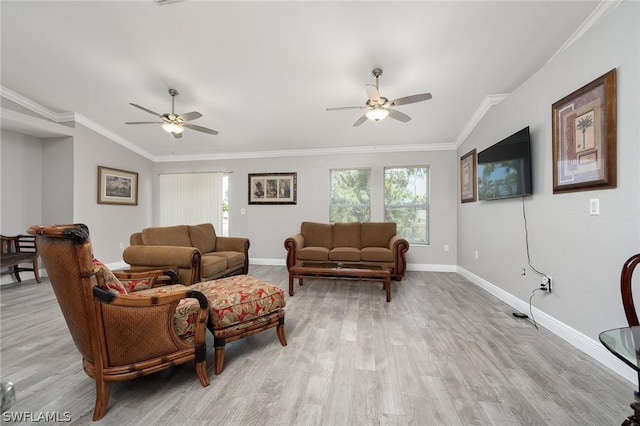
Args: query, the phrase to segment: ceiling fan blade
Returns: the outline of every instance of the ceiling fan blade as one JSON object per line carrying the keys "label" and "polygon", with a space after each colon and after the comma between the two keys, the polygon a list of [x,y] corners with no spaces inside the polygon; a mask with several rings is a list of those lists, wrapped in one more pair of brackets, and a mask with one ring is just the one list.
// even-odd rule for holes
{"label": "ceiling fan blade", "polygon": [[369,107],[363,106],[349,106],[347,107],[342,107],[326,108],[327,111],[348,110],[351,109],[366,109]]}
{"label": "ceiling fan blade", "polygon": [[424,101],[431,99],[432,97],[431,93],[422,93],[424,94],[419,94],[400,98],[390,101],[391,106],[405,105],[408,104]]}
{"label": "ceiling fan blade", "polygon": [[389,117],[390,117],[403,122],[407,122],[411,120],[411,117],[399,111],[391,109],[389,109]]}
{"label": "ceiling fan blade", "polygon": [[191,112],[179,115],[177,118],[183,121],[189,121],[197,119],[203,116],[202,115],[202,114],[198,112],[194,111],[192,112]]}
{"label": "ceiling fan blade", "polygon": [[129,104],[144,111],[160,118],[164,117],[162,115],[158,113],[141,106],[134,103],[131,103]]}
{"label": "ceiling fan blade", "polygon": [[182,138],[182,132],[180,133],[170,133],[172,134],[174,138]]}
{"label": "ceiling fan blade", "polygon": [[147,121],[141,121],[139,122],[127,122],[124,124],[130,124],[128,125],[134,124],[132,125],[143,124],[163,124],[163,122]]}
{"label": "ceiling fan blade", "polygon": [[215,130],[196,125],[187,123],[183,123],[182,125],[187,128],[201,132],[208,133],[208,134],[217,135],[219,132]]}
{"label": "ceiling fan blade", "polygon": [[364,115],[358,119],[353,125],[353,127],[355,127],[359,126],[367,120],[367,119],[366,115]]}
{"label": "ceiling fan blade", "polygon": [[365,89],[370,101],[374,103],[378,103],[380,101],[380,97],[378,89],[375,85],[367,84],[366,86],[365,84]]}

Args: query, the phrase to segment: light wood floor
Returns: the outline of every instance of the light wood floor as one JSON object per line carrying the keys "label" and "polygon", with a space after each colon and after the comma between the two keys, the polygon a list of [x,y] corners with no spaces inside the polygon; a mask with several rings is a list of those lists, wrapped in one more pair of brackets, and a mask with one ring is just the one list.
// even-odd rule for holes
{"label": "light wood floor", "polygon": [[[228,345],[224,373],[214,377],[212,339],[208,336],[208,358],[211,386],[201,387],[191,363],[134,381],[114,383],[107,416],[95,424],[114,425],[188,424],[247,425],[619,425],[629,413],[634,386],[548,331],[513,317],[511,308],[455,273],[408,272],[401,283],[393,282],[392,302],[386,304],[380,283],[305,280],[305,286],[296,287],[295,297],[287,297],[286,330],[288,347],[280,346],[274,328]],[[86,376],[49,284],[31,282],[1,287],[1,376],[15,383],[18,399],[11,412],[69,412],[72,424],[91,424],[95,393],[94,382]],[[287,289],[286,268],[273,266],[252,266],[249,273]]]}

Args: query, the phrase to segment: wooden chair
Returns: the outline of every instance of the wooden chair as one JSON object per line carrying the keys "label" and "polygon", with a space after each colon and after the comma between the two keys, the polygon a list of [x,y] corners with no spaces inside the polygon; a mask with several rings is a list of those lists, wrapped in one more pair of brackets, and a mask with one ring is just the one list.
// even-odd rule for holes
{"label": "wooden chair", "polygon": [[[640,253],[629,258],[623,265],[621,275],[621,292],[624,310],[629,326],[636,326],[640,325],[634,303],[632,288],[632,279],[634,270],[639,263],[640,265]],[[638,395],[640,395],[640,372],[638,372],[638,380],[639,386]]]}
{"label": "wooden chair", "polygon": [[[62,225],[58,226],[34,226],[29,229],[29,234],[36,236],[39,251],[58,302],[74,342],[83,359],[82,363],[85,373],[96,381],[96,398],[93,421],[101,419],[107,411],[111,382],[133,379],[194,360],[197,376],[204,387],[210,385],[206,370],[206,355],[205,336],[209,310],[207,299],[199,292],[180,285],[150,288],[126,294],[116,294],[108,290],[118,279],[102,264],[97,268],[93,255],[87,227],[83,225]],[[192,335],[178,335],[175,323],[182,321],[191,327]],[[149,287],[154,283],[154,271],[145,275],[151,277]],[[135,274],[139,284],[143,274]]]}
{"label": "wooden chair", "polygon": [[[29,235],[19,235],[15,236],[0,236],[1,243],[0,268],[9,268],[10,272],[14,274],[17,282],[22,282],[19,272],[28,271],[33,272],[36,280],[39,284],[41,281],[38,265],[38,255],[36,243],[34,237]],[[20,266],[29,263],[31,267]]]}

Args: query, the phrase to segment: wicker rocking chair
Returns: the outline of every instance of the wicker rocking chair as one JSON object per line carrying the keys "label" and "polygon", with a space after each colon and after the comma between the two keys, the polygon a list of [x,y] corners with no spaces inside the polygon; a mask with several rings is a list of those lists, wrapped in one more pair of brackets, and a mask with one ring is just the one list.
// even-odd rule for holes
{"label": "wicker rocking chair", "polygon": [[[29,229],[29,234],[36,236],[40,255],[73,340],[83,359],[83,369],[96,383],[96,397],[93,420],[100,420],[107,411],[110,394],[110,382],[130,380],[184,363],[194,361],[197,375],[203,387],[210,385],[206,370],[206,356],[205,335],[209,309],[207,299],[199,292],[180,285],[171,285],[134,291],[113,291],[112,282],[120,283],[106,267],[94,261],[87,227],[83,225],[62,225],[58,226],[34,226]],[[150,279],[143,281],[151,287],[156,277],[166,272],[152,271],[144,274]],[[137,274],[135,283],[141,282],[142,274]],[[189,324],[181,330],[176,324]],[[132,278],[130,273],[126,278]]]}

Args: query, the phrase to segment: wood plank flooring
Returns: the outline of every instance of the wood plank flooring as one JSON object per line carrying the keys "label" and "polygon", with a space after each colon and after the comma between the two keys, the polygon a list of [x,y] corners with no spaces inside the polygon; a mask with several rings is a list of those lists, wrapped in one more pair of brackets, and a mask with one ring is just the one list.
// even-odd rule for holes
{"label": "wood plank flooring", "polygon": [[[408,272],[402,282],[393,282],[392,301],[386,304],[381,283],[306,279],[303,287],[296,286],[295,297],[288,297],[286,268],[275,266],[251,266],[250,274],[283,287],[287,295],[286,322],[287,348],[280,345],[273,329],[227,345],[225,368],[220,376],[213,375],[212,337],[208,336],[208,358],[211,386],[201,387],[191,363],[141,379],[113,384],[108,413],[97,425],[204,425],[619,425],[629,413],[634,386],[545,329],[536,330],[529,322],[513,318],[510,307],[455,273]],[[94,382],[86,376],[51,289],[46,279],[42,285],[31,281],[0,287],[0,378],[14,382],[18,397],[10,412],[68,412],[74,425],[91,424],[95,393]]]}

